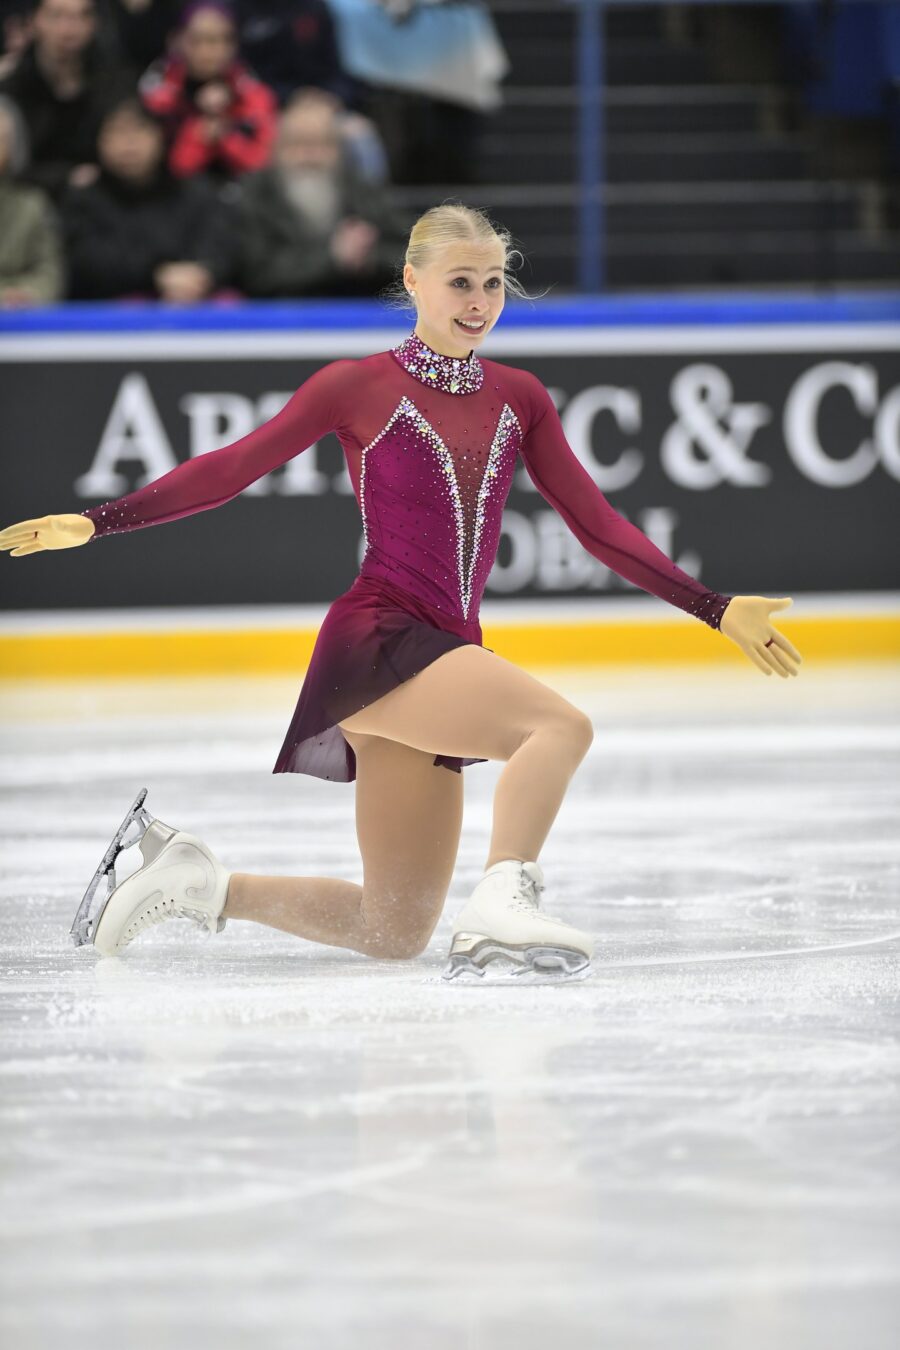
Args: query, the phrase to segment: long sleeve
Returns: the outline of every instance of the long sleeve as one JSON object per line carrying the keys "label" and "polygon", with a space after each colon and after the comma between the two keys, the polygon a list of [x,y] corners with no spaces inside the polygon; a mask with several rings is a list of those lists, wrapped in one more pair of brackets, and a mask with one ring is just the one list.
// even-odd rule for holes
{"label": "long sleeve", "polygon": [[[225,114],[226,127],[222,135],[212,142],[206,139],[203,116],[190,103],[186,107],[174,133],[169,165],[178,176],[191,176],[215,164],[234,175],[262,169],[270,159],[277,129],[277,101],[270,89],[241,71],[232,76],[233,101]],[[155,97],[156,90],[145,94],[145,102]]]}
{"label": "long sleeve", "polygon": [[260,478],[305,449],[331,431],[341,428],[352,388],[354,361],[343,359],[324,366],[301,385],[278,414],[257,429],[232,444],[180,464],[154,482],[127,495],[81,512],[96,524],[92,540],[101,535],[122,532],[170,521],[224,504]]}
{"label": "long sleeve", "polygon": [[528,474],[543,497],[556,509],[585,549],[617,573],[647,591],[718,629],[724,610],[733,597],[713,591],[675,565],[642,531],[626,520],[611,506],[568,444],[560,419],[549,393],[534,375],[527,383],[533,414],[520,451]]}

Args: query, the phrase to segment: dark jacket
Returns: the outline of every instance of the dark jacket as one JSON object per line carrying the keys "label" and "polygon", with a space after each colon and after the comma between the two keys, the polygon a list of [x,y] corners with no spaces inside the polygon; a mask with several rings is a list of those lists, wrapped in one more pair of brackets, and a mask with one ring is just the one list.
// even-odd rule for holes
{"label": "dark jacket", "polygon": [[339,218],[355,217],[371,223],[381,232],[367,269],[348,273],[334,262],[326,240],[310,230],[283,191],[274,165],[244,178],[239,206],[241,249],[241,285],[248,295],[263,298],[291,297],[336,292],[350,278],[365,292],[367,274],[371,282],[370,294],[387,283],[402,258],[412,220],[407,220],[394,206],[386,192],[362,178],[346,157],[338,171],[341,186]]}
{"label": "dark jacket", "polygon": [[356,106],[360,93],[358,83],[341,70],[335,20],[326,0],[238,0],[237,13],[242,57],[261,80],[273,89],[282,107],[293,92],[300,88],[317,87],[333,92],[346,106]]}
{"label": "dark jacket", "polygon": [[25,175],[27,180],[43,188],[58,202],[66,188],[69,171],[80,163],[97,163],[96,142],[100,123],[107,110],[136,90],[136,74],[110,64],[96,41],[84,52],[85,82],[81,92],[75,98],[63,100],[58,98],[39,68],[33,42],[22,54],[15,68],[0,85],[0,91],[12,98],[21,110],[28,126],[31,148],[31,163]]}
{"label": "dark jacket", "polygon": [[103,171],[97,181],[88,187],[69,189],[62,203],[63,218],[70,278],[69,299],[102,299],[134,294],[159,295],[152,276],[156,267],[165,262],[193,261],[205,265],[213,275],[216,289],[232,280],[236,258],[234,208],[224,203],[205,179],[177,180],[163,167],[149,185],[138,188]]}
{"label": "dark jacket", "polygon": [[164,53],[169,35],[177,28],[180,13],[184,8],[184,0],[153,0],[144,8],[132,10],[117,0],[106,0],[106,7],[110,12],[104,26],[115,42],[117,59],[142,71]]}

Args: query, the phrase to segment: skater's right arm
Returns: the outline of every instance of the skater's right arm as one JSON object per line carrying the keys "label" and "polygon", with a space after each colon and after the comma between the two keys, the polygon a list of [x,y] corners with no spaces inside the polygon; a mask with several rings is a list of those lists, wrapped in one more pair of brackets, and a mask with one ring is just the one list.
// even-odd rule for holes
{"label": "skater's right arm", "polygon": [[224,504],[260,478],[342,425],[356,362],[339,359],[318,370],[298,388],[278,415],[236,442],[182,463],[142,489],[79,513],[46,516],[16,523],[0,531],[0,547],[17,556],[44,549],[60,549],[81,545],[102,534],[116,533],[170,521]]}

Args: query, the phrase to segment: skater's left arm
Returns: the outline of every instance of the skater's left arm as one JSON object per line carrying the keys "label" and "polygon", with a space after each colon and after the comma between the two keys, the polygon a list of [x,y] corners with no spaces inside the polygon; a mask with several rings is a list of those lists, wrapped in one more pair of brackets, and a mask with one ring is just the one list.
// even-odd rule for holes
{"label": "skater's left arm", "polygon": [[792,604],[791,598],[771,600],[760,596],[732,596],[713,591],[678,567],[639,529],[613,508],[570,447],[552,399],[537,377],[530,376],[525,387],[531,410],[521,452],[527,473],[544,498],[556,509],[585,549],[617,573],[652,594],[689,613],[733,639],[764,672],[797,673],[788,659],[801,660],[798,651],[770,624],[768,611]]}

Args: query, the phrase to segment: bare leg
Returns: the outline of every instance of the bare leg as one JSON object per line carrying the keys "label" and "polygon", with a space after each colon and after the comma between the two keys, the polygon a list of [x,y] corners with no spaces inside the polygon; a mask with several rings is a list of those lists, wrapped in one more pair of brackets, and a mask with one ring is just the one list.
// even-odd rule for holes
{"label": "bare leg", "polygon": [[363,885],[326,877],[265,876],[239,873],[231,874],[224,916],[263,923],[314,941],[355,949],[371,956],[409,958],[423,951],[436,925],[448,891],[457,854],[463,811],[463,776],[433,764],[433,756],[400,743],[358,733],[345,733],[357,755],[356,824],[363,865]]}
{"label": "bare leg", "polygon": [[364,885],[323,877],[272,877],[235,873],[230,880],[225,916],[255,920],[309,939],[380,956],[410,957],[423,950],[440,916],[457,853],[463,807],[463,775],[433,764],[436,753],[507,761],[496,786],[491,844],[486,867],[507,857],[535,861],[560,807],[568,782],[592,742],[590,719],[548,687],[493,653],[471,643],[447,653],[389,693],[339,724],[357,754],[357,829],[364,866]]}
{"label": "bare leg", "polygon": [[451,650],[386,695],[342,722],[341,728],[389,738],[430,753],[507,761],[495,790],[492,835],[486,868],[503,859],[536,860],[557,814],[570,779],[594,737],[589,718],[547,686],[490,651],[472,644]]}

